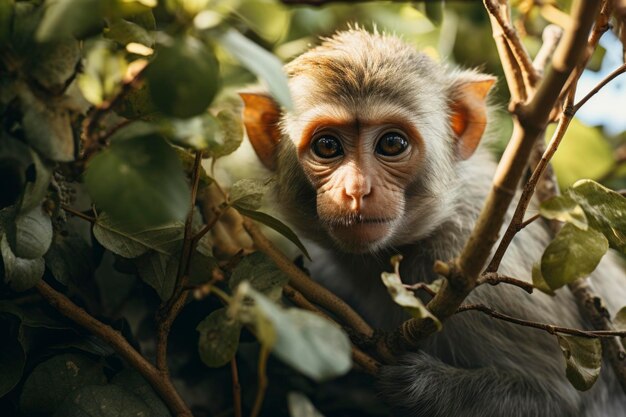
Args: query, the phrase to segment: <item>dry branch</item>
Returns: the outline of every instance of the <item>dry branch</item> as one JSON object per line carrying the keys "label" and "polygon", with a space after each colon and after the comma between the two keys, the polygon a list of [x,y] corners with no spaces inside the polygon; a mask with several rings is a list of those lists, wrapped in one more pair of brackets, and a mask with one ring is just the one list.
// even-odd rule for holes
{"label": "dry branch", "polygon": [[35,288],[49,304],[63,315],[84,328],[111,346],[116,352],[121,357],[140,373],[160,396],[173,414],[178,417],[191,417],[192,413],[178,393],[167,375],[161,372],[134,349],[118,331],[94,318],[83,309],[76,305],[68,298],[55,290],[42,280]]}

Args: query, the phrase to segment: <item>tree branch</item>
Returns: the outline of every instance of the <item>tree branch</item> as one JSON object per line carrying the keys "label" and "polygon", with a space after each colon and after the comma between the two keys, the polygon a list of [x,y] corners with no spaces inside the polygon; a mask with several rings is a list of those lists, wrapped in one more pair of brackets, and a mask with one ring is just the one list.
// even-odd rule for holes
{"label": "tree branch", "polygon": [[554,335],[559,333],[588,338],[603,338],[626,337],[626,331],[614,331],[616,330],[604,331],[592,330],[590,331],[558,326],[554,325],[526,320],[517,318],[498,312],[493,309],[482,304],[466,304],[460,306],[457,313],[469,311],[478,311],[486,314],[494,318],[523,326],[530,327],[542,330]]}
{"label": "tree branch", "polygon": [[332,313],[345,325],[367,338],[373,337],[373,329],[348,305],[342,300],[331,292],[314,281],[294,264],[270,241],[266,238],[255,223],[250,219],[244,217],[244,227],[251,237],[257,249],[269,256],[284,273],[288,275],[290,279],[289,284],[306,296],[307,299]]}
{"label": "tree branch", "polygon": [[[538,87],[534,96],[527,105],[519,105],[515,110],[513,135],[498,167],[490,193],[473,230],[458,259],[449,263],[450,272],[440,291],[428,304],[429,309],[439,320],[444,320],[454,314],[465,298],[475,286],[495,242],[518,183],[526,167],[529,156],[536,140],[547,124],[549,116],[570,73],[575,67],[581,57],[588,34],[598,12],[600,4],[594,1],[576,0],[572,7],[572,24],[566,31],[555,52],[550,69]],[[393,358],[396,352],[417,348],[420,340],[437,330],[431,321],[412,319],[403,323],[400,328],[383,338],[378,349],[384,357]]]}
{"label": "tree branch", "polygon": [[168,374],[169,370],[167,362],[167,348],[169,333],[176,318],[186,303],[188,292],[186,288],[188,279],[187,278],[190,262],[194,247],[193,242],[192,229],[193,217],[199,182],[202,157],[202,151],[196,151],[192,172],[191,202],[189,212],[186,219],[184,229],[183,246],[177,272],[175,287],[170,298],[159,310],[157,314],[158,329],[157,331],[156,364],[158,369],[163,373]]}
{"label": "tree branch", "polygon": [[[304,295],[287,284],[283,289],[283,294],[288,298],[296,305],[301,308],[315,313],[329,320],[334,321],[331,317],[326,314],[309,301]],[[352,345],[352,355],[354,362],[360,366],[362,370],[372,375],[377,375],[381,365],[379,362],[356,347]]]}
{"label": "tree branch", "polygon": [[60,313],[84,328],[111,346],[119,356],[125,360],[143,376],[165,402],[172,413],[178,417],[192,417],[191,412],[174,387],[168,376],[162,373],[134,349],[118,331],[94,318],[83,309],[76,305],[68,298],[55,290],[42,280],[37,284],[36,288],[45,300]]}

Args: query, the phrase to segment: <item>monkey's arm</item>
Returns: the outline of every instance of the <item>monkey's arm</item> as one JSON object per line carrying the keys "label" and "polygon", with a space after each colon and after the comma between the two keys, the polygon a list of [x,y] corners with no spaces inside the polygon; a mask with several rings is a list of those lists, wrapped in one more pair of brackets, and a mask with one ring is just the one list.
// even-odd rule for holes
{"label": "monkey's arm", "polygon": [[579,416],[581,411],[578,396],[565,381],[548,380],[516,369],[497,368],[492,366],[472,369],[461,369],[446,364],[438,359],[423,352],[406,354],[398,365],[384,367],[381,376],[381,387],[386,398],[399,416],[412,417],[524,417],[541,416],[560,417]]}

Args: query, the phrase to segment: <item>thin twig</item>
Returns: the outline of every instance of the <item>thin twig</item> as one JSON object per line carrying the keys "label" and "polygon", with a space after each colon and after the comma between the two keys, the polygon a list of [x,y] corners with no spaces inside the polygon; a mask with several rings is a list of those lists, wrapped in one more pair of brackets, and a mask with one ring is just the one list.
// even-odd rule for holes
{"label": "thin twig", "polygon": [[[301,308],[315,313],[329,320],[333,321],[333,319],[318,308],[312,303],[300,292],[287,284],[283,289],[283,294],[296,305]],[[360,366],[362,370],[372,375],[377,375],[381,365],[379,362],[356,347],[352,345],[352,355],[354,362]],[[352,341],[358,344],[359,341]],[[348,332],[349,335],[352,332]]]}
{"label": "thin twig", "polygon": [[94,223],[96,222],[96,219],[72,208],[62,203],[61,207],[63,210],[73,215],[89,222],[93,224]]}
{"label": "thin twig", "polygon": [[497,285],[503,283],[516,286],[531,294],[534,288],[532,284],[518,279],[497,273],[488,272],[481,275],[477,282],[477,286],[486,283],[492,285]]}
{"label": "thin twig", "polygon": [[342,323],[350,328],[356,333],[360,333],[365,337],[372,337],[374,332],[372,328],[353,309],[337,296],[311,279],[282,253],[273,243],[266,238],[255,223],[250,219],[244,217],[243,226],[251,237],[257,249],[269,256],[283,272],[287,274],[290,278],[290,284],[297,290],[304,294],[308,300],[316,304],[329,311],[338,318]]}
{"label": "thin twig", "polygon": [[423,291],[426,293],[431,296],[435,296],[436,295],[436,291],[435,291],[428,286],[428,284],[421,282],[413,284],[403,284],[404,287],[409,290],[414,291]]}
{"label": "thin twig", "polygon": [[626,64],[622,64],[621,66],[616,69],[607,76],[596,85],[585,97],[575,104],[573,109],[574,113],[578,111],[585,103],[597,93],[607,84],[615,78],[620,75],[626,72]]}
{"label": "thin twig", "polygon": [[482,304],[466,304],[460,306],[457,311],[457,313],[468,311],[478,311],[489,315],[494,318],[519,325],[530,327],[542,330],[554,335],[559,333],[588,338],[611,338],[616,336],[621,337],[626,337],[626,331],[613,331],[583,330],[559,326],[516,318],[496,311],[493,309]]}
{"label": "thin twig", "polygon": [[258,417],[263,403],[268,383],[266,371],[267,364],[267,360],[269,355],[269,350],[265,345],[261,344],[259,355],[258,364],[258,385],[254,403],[250,416],[251,417]]}
{"label": "thin twig", "polygon": [[184,306],[187,298],[188,292],[185,288],[188,280],[187,278],[190,261],[193,252],[192,239],[192,229],[193,217],[199,182],[202,157],[202,151],[196,151],[192,173],[191,202],[189,212],[186,219],[184,229],[183,246],[177,272],[176,281],[172,295],[168,301],[162,306],[157,315],[158,326],[157,337],[157,347],[156,364],[158,369],[165,374],[169,373],[169,369],[167,363],[167,347],[169,334],[172,325],[180,311]]}
{"label": "thin twig", "polygon": [[230,362],[231,363],[232,385],[233,396],[234,410],[234,417],[243,417],[242,411],[241,392],[241,386],[239,380],[238,369],[236,359],[237,358],[233,357]]}
{"label": "thin twig", "polygon": [[42,296],[54,308],[62,314],[87,330],[111,346],[119,356],[125,360],[144,377],[160,396],[174,415],[178,417],[193,417],[191,412],[176,390],[169,378],[157,369],[131,346],[120,332],[101,322],[76,305],[68,298],[55,290],[42,280],[35,286]]}

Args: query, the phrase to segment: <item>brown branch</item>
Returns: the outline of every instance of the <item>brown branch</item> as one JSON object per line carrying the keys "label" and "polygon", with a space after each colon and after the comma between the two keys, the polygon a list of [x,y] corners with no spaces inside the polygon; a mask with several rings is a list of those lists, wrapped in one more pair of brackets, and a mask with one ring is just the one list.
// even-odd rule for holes
{"label": "brown branch", "polygon": [[[532,91],[539,80],[539,77],[525,48],[515,29],[504,17],[508,17],[509,10],[506,2],[499,1],[499,5],[495,3],[496,0],[484,0],[484,5],[489,13],[493,28],[494,38],[496,33],[500,34],[505,40],[516,62],[516,67],[519,68],[523,81],[525,94],[520,94],[522,99]],[[497,25],[493,26],[494,19]],[[507,53],[506,59],[510,59]]]}
{"label": "brown branch", "polygon": [[533,293],[534,288],[532,284],[515,278],[491,272],[488,272],[481,275],[481,276],[477,281],[477,285],[485,284],[496,285],[503,283],[516,286],[522,289],[530,294]]}
{"label": "brown branch", "polygon": [[607,84],[615,78],[620,75],[626,72],[626,64],[622,64],[621,66],[616,69],[607,76],[596,85],[585,97],[575,104],[573,109],[574,113],[578,111],[585,103],[597,93]]}
{"label": "brown branch", "polygon": [[233,357],[230,362],[231,363],[232,385],[233,396],[234,410],[234,417],[242,417],[243,415],[242,411],[241,390],[241,386],[239,380],[237,363],[235,357]]}
{"label": "brown branch", "polygon": [[353,309],[337,296],[311,279],[282,253],[270,240],[266,238],[255,223],[250,219],[244,217],[244,227],[252,239],[257,249],[269,256],[283,272],[289,276],[290,279],[289,284],[305,295],[307,299],[332,313],[335,316],[346,326],[368,338],[373,336],[373,329]]}
{"label": "brown branch", "polygon": [[[572,24],[565,32],[562,40],[556,50],[549,70],[539,85],[533,97],[527,105],[518,105],[514,114],[514,129],[512,137],[498,167],[491,190],[474,228],[458,259],[449,263],[450,272],[437,295],[427,304],[429,309],[439,320],[444,320],[454,314],[465,298],[475,286],[494,245],[519,181],[525,169],[535,142],[547,125],[549,115],[559,97],[560,93],[570,74],[580,59],[586,43],[588,34],[600,7],[599,2],[576,0],[572,7]],[[402,324],[400,328],[383,338],[378,345],[380,354],[387,358],[395,358],[397,353],[418,347],[420,340],[436,331],[435,325],[429,320],[410,319]]]}
{"label": "brown branch", "polygon": [[187,283],[187,277],[191,258],[193,251],[192,240],[193,242],[192,229],[193,217],[199,182],[202,157],[202,151],[197,151],[195,157],[192,172],[191,202],[189,212],[186,219],[184,229],[183,246],[177,272],[176,281],[172,295],[168,301],[160,308],[157,314],[158,329],[157,333],[156,362],[157,368],[163,373],[168,374],[169,370],[167,362],[167,348],[169,333],[176,318],[184,306],[188,296]]}
{"label": "brown branch", "polygon": [[503,257],[516,234],[522,229],[523,219],[525,213],[532,199],[537,184],[541,178],[549,164],[549,162],[556,151],[574,115],[570,111],[566,111],[561,117],[554,133],[546,149],[525,186],[515,211],[502,239],[499,244],[491,261],[487,268],[487,272],[496,272],[498,269]]}
{"label": "brown branch", "polygon": [[[283,294],[296,305],[301,308],[315,313],[329,320],[334,321],[333,319],[318,308],[312,303],[301,293],[287,284],[283,289]],[[352,355],[354,362],[360,366],[362,370],[371,375],[377,375],[381,365],[379,362],[356,347],[352,345]],[[348,331],[348,335],[352,332]]]}
{"label": "brown branch", "polygon": [[72,207],[62,204],[61,207],[63,210],[73,215],[89,222],[93,224],[94,223],[96,222],[96,219],[81,212],[72,208]]}
{"label": "brown branch", "polygon": [[258,417],[263,403],[268,383],[266,371],[267,364],[267,360],[269,355],[269,349],[261,344],[259,355],[258,366],[258,385],[254,403],[250,416],[251,417]]}
{"label": "brown branch", "polygon": [[62,314],[87,330],[111,346],[119,356],[125,360],[143,376],[164,401],[172,413],[178,417],[192,417],[191,412],[176,390],[169,378],[158,370],[129,344],[120,332],[94,318],[83,309],[76,305],[68,298],[55,290],[42,280],[35,286],[42,296],[50,305]]}
{"label": "brown branch", "polygon": [[436,291],[432,290],[428,285],[428,284],[421,282],[413,284],[403,284],[404,287],[409,290],[414,291],[420,291],[420,290],[425,292],[429,295],[433,297],[436,295]]}
{"label": "brown branch", "polygon": [[486,314],[494,318],[523,326],[530,327],[542,330],[554,335],[559,333],[588,338],[603,338],[626,337],[626,331],[618,331],[612,330],[608,331],[588,330],[583,330],[559,326],[516,318],[496,311],[493,309],[482,304],[466,304],[460,306],[456,313],[471,311],[478,311]]}

